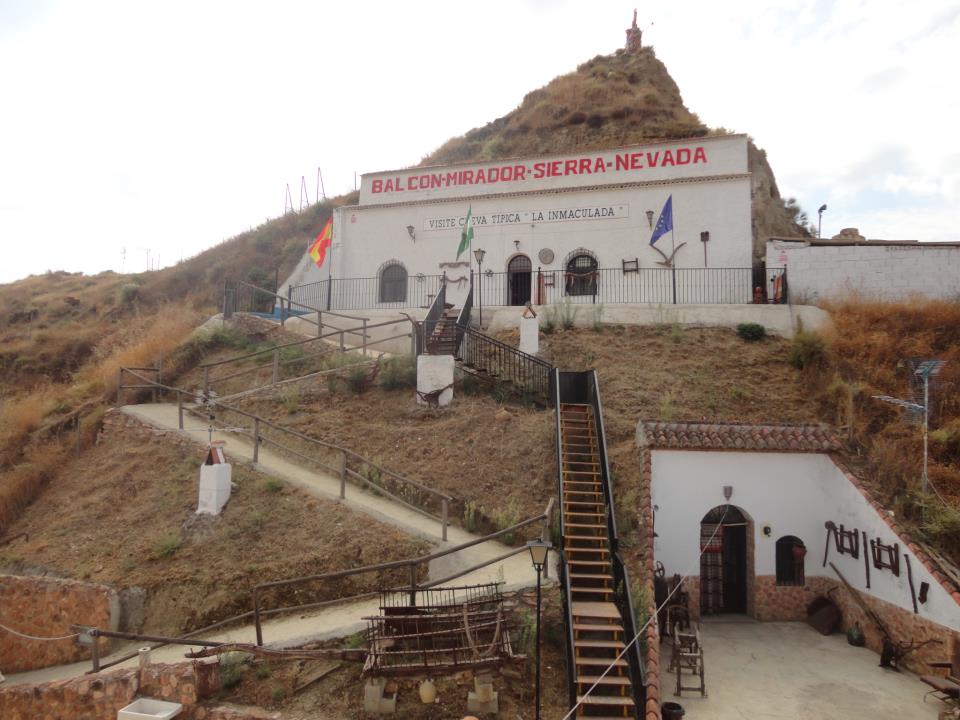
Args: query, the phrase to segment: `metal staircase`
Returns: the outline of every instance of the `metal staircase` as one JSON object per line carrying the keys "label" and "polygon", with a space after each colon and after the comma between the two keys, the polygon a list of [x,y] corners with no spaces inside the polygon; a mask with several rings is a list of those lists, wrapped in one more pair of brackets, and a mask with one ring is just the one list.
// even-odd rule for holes
{"label": "metal staircase", "polygon": [[459,310],[446,302],[446,287],[443,286],[430,307],[426,317],[419,325],[417,344],[418,354],[453,355],[460,369],[488,381],[496,383],[507,383],[545,402],[549,396],[549,379],[553,366],[547,362],[487,335],[470,326],[473,292],[471,288],[463,305]]}
{"label": "metal staircase", "polygon": [[556,371],[553,382],[557,413],[558,480],[561,505],[561,577],[567,625],[568,682],[570,687],[570,705],[580,702],[576,714],[577,718],[637,718],[642,710],[644,697],[641,663],[637,644],[623,652],[626,645],[636,634],[627,572],[617,552],[617,535],[599,396],[595,372],[577,373]]}

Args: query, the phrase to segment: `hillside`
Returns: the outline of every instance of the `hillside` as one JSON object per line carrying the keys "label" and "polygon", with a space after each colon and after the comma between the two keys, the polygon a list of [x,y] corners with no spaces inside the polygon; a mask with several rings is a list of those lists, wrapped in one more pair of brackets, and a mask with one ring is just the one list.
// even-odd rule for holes
{"label": "hillside", "polygon": [[[655,139],[697,137],[728,132],[723,129],[709,129],[685,106],[678,87],[650,46],[636,51],[617,50],[613,55],[598,56],[582,64],[573,72],[556,78],[543,87],[528,93],[517,108],[504,116],[448,141],[421,161],[422,166],[542,154],[552,154],[636,144]],[[749,141],[748,168],[752,174],[754,258],[763,259],[765,251],[763,243],[767,236],[808,236],[805,216],[793,200],[782,198],[765,152]]]}

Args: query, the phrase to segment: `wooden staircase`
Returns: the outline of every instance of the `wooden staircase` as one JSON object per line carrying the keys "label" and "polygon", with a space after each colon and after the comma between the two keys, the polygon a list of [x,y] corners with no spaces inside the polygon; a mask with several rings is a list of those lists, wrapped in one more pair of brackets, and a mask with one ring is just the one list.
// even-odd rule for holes
{"label": "wooden staircase", "polygon": [[[627,657],[617,658],[630,638],[626,638],[620,611],[615,604],[616,591],[614,584],[600,456],[592,405],[563,403],[559,406],[563,495],[561,499],[564,522],[563,548],[566,557],[573,639],[574,672],[577,700],[581,702],[575,717],[601,719],[636,717]],[[598,686],[587,697],[583,696],[596,681]],[[613,663],[614,667],[600,680],[603,671]]]}

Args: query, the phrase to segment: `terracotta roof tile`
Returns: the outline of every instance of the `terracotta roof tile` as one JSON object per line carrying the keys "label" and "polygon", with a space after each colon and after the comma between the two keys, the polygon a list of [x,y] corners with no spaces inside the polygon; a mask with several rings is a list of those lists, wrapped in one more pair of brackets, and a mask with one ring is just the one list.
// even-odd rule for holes
{"label": "terracotta roof tile", "polygon": [[644,447],[663,449],[696,449],[798,452],[833,452],[842,448],[839,441],[826,425],[775,425],[759,424],[667,422],[650,420],[639,422],[637,436],[638,444]]}

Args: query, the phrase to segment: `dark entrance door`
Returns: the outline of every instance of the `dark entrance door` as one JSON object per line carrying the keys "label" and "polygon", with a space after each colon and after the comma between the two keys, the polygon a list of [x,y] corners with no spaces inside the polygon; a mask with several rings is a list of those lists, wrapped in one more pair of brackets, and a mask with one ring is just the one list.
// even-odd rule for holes
{"label": "dark entrance door", "polygon": [[508,284],[508,304],[521,307],[531,300],[532,276],[532,263],[526,255],[518,255],[511,259],[507,266]]}
{"label": "dark entrance door", "polygon": [[703,517],[700,528],[701,566],[701,612],[706,615],[717,613],[745,613],[747,609],[747,548],[749,523],[741,511],[733,505],[717,506]]}
{"label": "dark entrance door", "polygon": [[723,537],[723,600],[720,612],[741,613],[746,613],[746,524],[739,524],[722,527]]}

